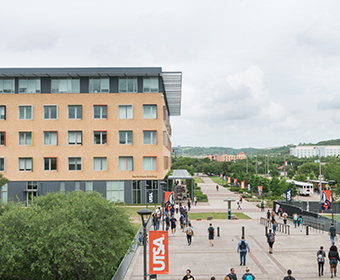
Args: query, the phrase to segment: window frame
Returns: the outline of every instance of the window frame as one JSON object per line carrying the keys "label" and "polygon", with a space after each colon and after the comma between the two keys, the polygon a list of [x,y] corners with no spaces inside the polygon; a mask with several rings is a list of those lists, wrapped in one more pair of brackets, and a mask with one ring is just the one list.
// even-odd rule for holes
{"label": "window frame", "polygon": [[[119,77],[118,82],[118,92],[121,93],[137,93],[138,91],[138,78],[136,77]],[[129,80],[131,80],[133,81],[132,88],[133,86],[133,90],[131,91],[129,91]],[[125,88],[126,89],[122,90],[121,80],[122,81],[125,80]]]}
{"label": "window frame", "polygon": [[[80,78],[66,77],[60,77],[56,78],[51,78],[51,93],[53,94],[60,93],[64,94],[65,93],[80,93]],[[60,80],[66,80],[67,90],[65,91],[60,91]],[[56,91],[54,91],[53,84],[54,81],[58,80],[58,90]],[[77,90],[74,90],[73,84],[73,80],[78,82]],[[72,87],[70,88],[69,89],[69,84]],[[70,80],[70,84],[69,83]]]}
{"label": "window frame", "polygon": [[[123,104],[119,105],[118,106],[118,119],[133,119],[133,105],[129,104],[125,105]],[[120,108],[122,108],[125,107],[125,118],[121,118],[120,115]],[[128,110],[126,109],[131,108],[131,118],[128,117]]]}
{"label": "window frame", "polygon": [[[32,94],[41,93],[41,78],[19,78],[18,81],[18,93],[21,94]],[[29,92],[27,91],[28,87],[28,80],[34,80],[35,82],[35,92]],[[20,82],[22,81],[26,81],[26,91],[21,91]]]}
{"label": "window frame", "polygon": [[[82,109],[82,105],[68,105],[67,116],[69,120],[82,120],[83,111]],[[74,113],[75,117],[74,118],[70,118],[70,108],[73,107],[74,107]],[[78,108],[79,106],[81,110],[80,115],[81,115],[79,119],[78,115]]]}
{"label": "window frame", "polygon": [[[80,146],[83,145],[83,135],[82,131],[76,130],[70,130],[72,131],[68,131],[68,145]],[[70,133],[75,133],[74,137],[75,141],[74,143],[70,143]],[[78,133],[80,133],[80,138],[81,140],[79,144],[77,140],[78,138]]]}
{"label": "window frame", "polygon": [[3,163],[3,170],[1,170],[1,162],[0,165],[0,172],[6,172],[6,158],[4,157],[0,157],[0,162],[2,159]]}
{"label": "window frame", "polygon": [[[93,171],[106,171],[108,170],[107,165],[107,157],[93,157]],[[100,160],[100,167],[101,167],[100,169],[96,169],[95,166],[96,166],[95,162],[96,158],[98,160]],[[103,160],[105,160],[105,162],[103,165]],[[105,164],[105,169],[103,169],[103,167]]]}
{"label": "window frame", "polygon": [[[108,132],[105,130],[97,130],[93,131],[93,145],[108,145]],[[100,142],[101,142],[100,144],[96,144],[95,141],[96,137],[95,139],[95,133],[100,133]],[[103,135],[101,134],[105,133],[106,135],[106,143],[104,144],[102,143],[103,137]]]}
{"label": "window frame", "polygon": [[[82,162],[82,157],[68,157],[68,171],[78,171],[82,171],[83,167]],[[74,159],[76,160],[75,163],[75,169],[73,170],[74,169],[70,169],[70,159]],[[80,169],[76,169],[76,167],[78,164],[77,160],[80,159]]]}
{"label": "window frame", "polygon": [[[58,157],[44,157],[44,168],[43,170],[46,171],[58,171]],[[53,170],[51,168],[52,163],[51,160],[54,159],[56,160],[56,168],[57,169]],[[50,169],[45,169],[46,165],[46,161],[45,163],[46,160],[49,160],[49,167]]]}
{"label": "window frame", "polygon": [[[0,94],[10,94],[15,93],[15,78],[0,78]],[[11,87],[10,92],[4,92],[4,82],[5,80],[9,80],[11,84]]]}
{"label": "window frame", "polygon": [[[90,77],[89,80],[89,93],[109,93],[110,91],[110,78],[108,77]],[[100,80],[100,90],[95,92],[93,89],[93,82],[94,78],[96,80]],[[103,80],[108,80],[108,87],[107,91],[103,91],[103,87],[102,89],[103,84]]]}
{"label": "window frame", "polygon": [[[44,135],[44,139],[43,142],[44,140],[44,145],[53,146],[57,146],[58,144],[58,131],[43,131]],[[45,144],[45,133],[50,133],[48,134],[52,133],[56,133],[56,144]],[[51,140],[51,138],[49,135],[49,140]]]}
{"label": "window frame", "polygon": [[[143,93],[158,93],[159,91],[159,77],[143,77]],[[151,84],[151,80],[157,80],[157,90],[152,90]],[[145,85],[145,81],[148,80],[150,81],[149,90],[144,90],[146,89]]]}
{"label": "window frame", "polygon": [[[119,168],[119,171],[132,171],[134,170],[133,165],[133,156],[119,156],[119,160],[118,164]],[[121,159],[125,159],[125,169],[121,169]],[[129,164],[128,160],[131,159],[131,169],[129,169]]]}
{"label": "window frame", "polygon": [[[157,145],[158,141],[158,135],[157,130],[143,130],[143,145]],[[147,132],[151,133],[150,134],[150,141],[151,139],[150,143],[145,143],[145,137],[144,133]],[[155,137],[151,136],[153,135],[154,132],[156,135]],[[155,143],[153,143],[153,140],[155,140]]]}
{"label": "window frame", "polygon": [[[143,171],[157,171],[158,169],[158,160],[157,156],[143,156]],[[156,163],[155,169],[145,169],[144,162],[145,158],[146,159],[149,158],[151,159],[151,166],[152,168],[153,166],[153,162],[152,158],[153,160],[154,158],[156,162],[155,165]]]}
{"label": "window frame", "polygon": [[[157,119],[158,117],[158,112],[157,114],[158,107],[157,109],[157,104],[143,104],[143,119]],[[144,111],[147,106],[150,107],[150,116],[146,117],[145,118],[145,113]],[[154,109],[153,109],[155,106],[155,117],[153,117],[153,115]]]}
{"label": "window frame", "polygon": [[[19,131],[19,146],[32,146],[33,142],[33,133],[30,131]],[[24,143],[22,144],[20,143],[21,135],[21,134],[25,134],[23,135],[24,137]],[[27,144],[27,137],[29,133],[31,143],[29,144]]]}
{"label": "window frame", "polygon": [[[19,120],[33,120],[33,105],[18,105],[19,113]],[[31,107],[31,118],[27,118],[27,108],[30,107]],[[23,107],[24,109],[24,118],[20,118],[20,108]]]}
{"label": "window frame", "polygon": [[[58,118],[58,105],[43,105],[43,119],[46,120],[57,120]],[[49,117],[51,116],[51,108],[54,107],[55,107],[56,111],[56,118]],[[47,119],[45,116],[45,108],[48,108],[49,112],[49,116]]]}
{"label": "window frame", "polygon": [[0,134],[4,133],[3,134],[4,142],[5,143],[1,144],[2,143],[1,140],[1,134],[0,137],[0,146],[6,146],[6,131],[0,131]]}
{"label": "window frame", "polygon": [[[119,142],[119,145],[133,145],[133,131],[131,130],[125,130],[121,131],[121,129],[118,133],[119,137],[118,136],[119,140],[118,138]],[[131,143],[129,143],[129,135],[131,132]],[[124,134],[124,139],[121,139],[121,134]],[[121,140],[125,140],[123,144]]]}
{"label": "window frame", "polygon": [[[19,172],[33,172],[33,158],[31,157],[19,157]],[[20,161],[23,160],[24,160],[24,169],[22,170],[20,170]],[[30,170],[28,169],[27,168],[27,160],[30,160],[31,162],[31,168]]]}
{"label": "window frame", "polygon": [[[108,119],[108,106],[106,105],[95,104],[97,105],[93,105],[93,119]],[[98,118],[95,117],[95,107],[100,107],[100,117]],[[103,107],[107,108],[106,109],[106,115],[107,116],[103,117]]]}
{"label": "window frame", "polygon": [[[4,114],[2,116],[1,114],[1,110],[0,113],[0,120],[6,120],[6,105],[0,105],[0,109],[4,108],[3,109]],[[3,118],[1,117],[4,116]]]}

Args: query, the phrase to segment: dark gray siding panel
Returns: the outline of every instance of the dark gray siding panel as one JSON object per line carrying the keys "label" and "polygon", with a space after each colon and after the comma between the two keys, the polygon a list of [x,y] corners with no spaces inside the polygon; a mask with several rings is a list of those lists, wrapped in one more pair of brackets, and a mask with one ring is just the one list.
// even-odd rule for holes
{"label": "dark gray siding panel", "polygon": [[163,93],[164,91],[163,82],[162,84],[162,80],[159,76],[159,92]]}
{"label": "dark gray siding panel", "polygon": [[[39,182],[38,185],[39,191],[39,195],[44,195],[48,193],[56,193],[60,191],[60,182],[58,181],[44,181],[46,182]],[[44,183],[43,184],[42,187],[40,183]]]}
{"label": "dark gray siding panel", "polygon": [[106,181],[93,181],[93,191],[96,191],[103,195],[103,197],[107,198],[106,197]]}
{"label": "dark gray siding panel", "polygon": [[87,77],[81,77],[80,80],[80,93],[89,93],[89,78]]}
{"label": "dark gray siding panel", "polygon": [[118,77],[110,77],[110,93],[118,93]]}
{"label": "dark gray siding panel", "polygon": [[143,93],[143,77],[137,77],[138,89],[138,93]]}
{"label": "dark gray siding panel", "polygon": [[124,200],[126,204],[132,204],[132,181],[130,180],[128,180],[124,182]]}
{"label": "dark gray siding panel", "polygon": [[26,194],[23,190],[27,189],[26,188],[26,182],[22,181],[17,181],[15,182],[10,182],[8,185],[8,201],[12,201],[16,202],[20,201],[22,202],[26,202]]}
{"label": "dark gray siding panel", "polygon": [[51,93],[51,78],[42,77],[41,80],[41,93]]}
{"label": "dark gray siding panel", "polygon": [[73,181],[66,181],[65,184],[65,191],[67,192],[71,192],[75,190],[75,182]]}
{"label": "dark gray siding panel", "polygon": [[15,80],[15,93],[18,93],[19,91],[19,78],[16,77]]}

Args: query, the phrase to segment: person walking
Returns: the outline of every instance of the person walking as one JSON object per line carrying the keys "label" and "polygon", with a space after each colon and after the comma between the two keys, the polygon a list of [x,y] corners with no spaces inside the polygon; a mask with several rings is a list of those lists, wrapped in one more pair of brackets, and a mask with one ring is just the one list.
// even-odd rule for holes
{"label": "person walking", "polygon": [[270,210],[268,208],[267,214],[267,218],[269,221],[270,217]]}
{"label": "person walking", "polygon": [[194,235],[194,231],[192,226],[191,223],[189,223],[186,229],[186,234],[188,245],[189,246],[190,246],[192,242],[192,238]]}
{"label": "person walking", "polygon": [[241,206],[241,202],[239,201],[237,201],[237,210],[242,210]]}
{"label": "person walking", "polygon": [[267,242],[269,246],[269,254],[273,254],[273,245],[275,241],[275,237],[274,232],[273,234],[270,228],[269,231],[269,232],[266,237],[267,237]]}
{"label": "person walking", "polygon": [[276,216],[274,209],[272,209],[271,213],[271,217],[272,223],[275,219],[275,214]]}
{"label": "person walking", "polygon": [[278,209],[278,214],[280,219],[281,217],[281,215],[283,211],[282,210],[281,205]]}
{"label": "person walking", "polygon": [[292,271],[290,269],[288,270],[287,271],[288,276],[286,276],[282,279],[285,280],[295,280],[295,279],[292,275],[291,277]]}
{"label": "person walking", "polygon": [[323,276],[324,266],[325,259],[326,255],[323,249],[323,246],[320,246],[320,248],[317,252],[317,256],[318,268],[319,277],[322,276]]}
{"label": "person walking", "polygon": [[287,221],[288,215],[285,211],[282,215],[284,224],[287,224]]}
{"label": "person walking", "polygon": [[184,276],[182,280],[194,280],[194,278],[191,274],[191,270],[189,269],[186,270],[186,275]]}
{"label": "person walking", "polygon": [[219,185],[216,185],[216,189],[218,192],[219,188]]}
{"label": "person walking", "polygon": [[195,207],[197,204],[197,197],[195,195],[194,199]]}
{"label": "person walking", "polygon": [[229,274],[225,276],[224,280],[237,280],[237,274],[236,276],[235,271],[233,267],[232,269],[231,267],[230,272]]}
{"label": "person walking", "polygon": [[272,224],[273,224],[272,227],[274,235],[276,235],[276,232],[278,225],[275,219]]}
{"label": "person walking", "polygon": [[334,244],[330,247],[330,249],[328,255],[330,266],[331,278],[336,277],[337,270],[337,266],[339,258],[339,254],[337,248]]}
{"label": "person walking", "polygon": [[300,232],[302,232],[303,220],[302,216],[300,214],[299,218],[299,222]]}
{"label": "person walking", "polygon": [[175,235],[176,234],[176,230],[177,218],[176,220],[175,216],[173,216],[170,218],[171,228],[172,235]]}
{"label": "person walking", "polygon": [[210,223],[209,226],[208,231],[207,229],[208,234],[208,238],[210,245],[210,246],[214,246],[213,241],[214,241],[215,231],[214,226],[213,228],[212,223]]}
{"label": "person walking", "polygon": [[242,205],[243,198],[242,195],[240,195],[240,199],[239,200]]}
{"label": "person walking", "polygon": [[264,212],[264,201],[261,201],[261,212]]}
{"label": "person walking", "polygon": [[242,236],[240,241],[238,242],[237,251],[239,254],[240,252],[240,265],[246,265],[246,259],[247,249],[249,253],[250,252],[250,248],[248,242],[246,241],[244,236]]}
{"label": "person walking", "polygon": [[246,273],[242,276],[242,280],[254,280],[256,279],[254,275],[251,273],[250,272],[250,268],[248,267],[246,267]]}
{"label": "person walking", "polygon": [[191,206],[191,202],[190,197],[187,202],[188,207],[188,211],[190,211]]}
{"label": "person walking", "polygon": [[332,222],[330,229],[329,228],[329,233],[332,244],[334,244],[334,238],[336,237],[337,233],[336,229],[333,223]]}
{"label": "person walking", "polygon": [[177,202],[175,206],[176,214],[178,214],[179,210],[179,206]]}
{"label": "person walking", "polygon": [[293,215],[293,223],[295,227],[296,228],[298,220],[298,216],[295,212]]}

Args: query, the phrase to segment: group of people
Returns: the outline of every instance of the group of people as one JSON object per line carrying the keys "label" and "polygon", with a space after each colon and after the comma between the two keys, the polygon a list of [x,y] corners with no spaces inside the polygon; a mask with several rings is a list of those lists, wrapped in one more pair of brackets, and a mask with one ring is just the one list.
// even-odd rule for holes
{"label": "group of people", "polygon": [[[250,272],[250,268],[248,267],[245,268],[245,273],[243,274],[241,279],[244,280],[254,280],[257,278]],[[230,268],[230,273],[225,276],[224,279],[225,280],[237,280],[237,276],[234,268]],[[189,269],[186,270],[186,275],[184,276],[182,280],[193,280],[195,279],[193,275],[191,275],[191,270]],[[287,276],[284,277],[283,280],[295,280],[295,279],[292,275],[292,271],[289,269],[287,272]],[[217,279],[213,276],[209,279],[211,280],[215,280]]]}

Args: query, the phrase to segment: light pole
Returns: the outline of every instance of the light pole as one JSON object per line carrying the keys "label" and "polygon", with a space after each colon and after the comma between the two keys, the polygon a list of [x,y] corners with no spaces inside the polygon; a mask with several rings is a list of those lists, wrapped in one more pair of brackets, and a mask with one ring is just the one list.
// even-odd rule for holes
{"label": "light pole", "polygon": [[286,178],[286,153],[284,156],[284,178]]}
{"label": "light pole", "polygon": [[265,155],[264,162],[265,160],[265,175],[266,177],[268,172],[267,169],[268,171],[267,167],[268,169],[267,164],[268,155]]}
{"label": "light pole", "polygon": [[335,183],[335,181],[333,180],[329,180],[328,183],[330,185],[331,189],[331,199],[332,201],[331,201],[332,217],[332,225],[334,222],[333,209],[333,187]]}
{"label": "light pole", "polygon": [[161,180],[160,184],[162,188],[162,209],[163,207],[162,212],[162,229],[164,232],[164,221],[165,205],[165,195],[164,188],[167,184],[166,182],[162,181]]}
{"label": "light pole", "polygon": [[246,172],[248,175],[248,157],[246,155]]}
{"label": "light pole", "polygon": [[257,174],[257,155],[254,155],[255,158],[256,156],[256,176]]}
{"label": "light pole", "polygon": [[143,227],[143,240],[144,258],[144,280],[147,280],[147,255],[146,257],[147,250],[146,246],[147,244],[147,240],[146,227],[148,219],[144,220],[144,216],[146,218],[151,215],[152,211],[153,210],[146,209],[142,209],[137,211],[137,213],[141,216]]}
{"label": "light pole", "polygon": [[149,185],[147,184],[145,184],[145,188],[146,198],[146,208],[148,208],[148,189]]}
{"label": "light pole", "polygon": [[319,151],[319,182],[320,180],[319,187],[319,193],[321,193],[322,185],[321,177],[322,179],[321,172],[321,151],[319,147],[314,147],[314,149],[318,149]]}

